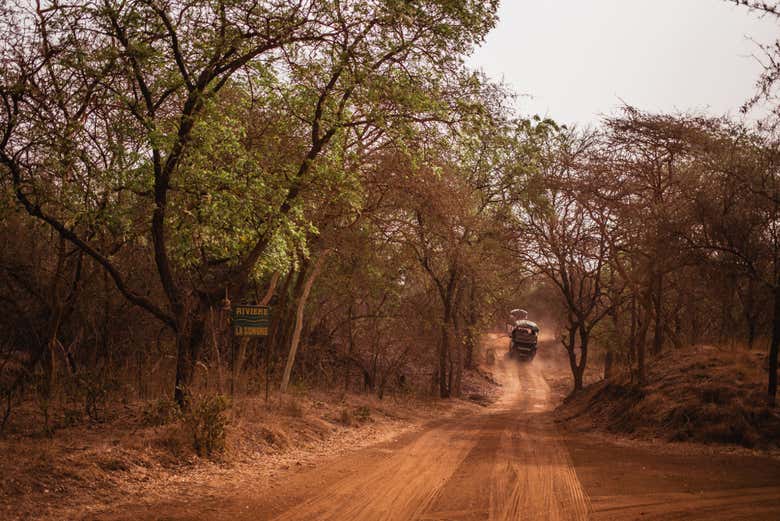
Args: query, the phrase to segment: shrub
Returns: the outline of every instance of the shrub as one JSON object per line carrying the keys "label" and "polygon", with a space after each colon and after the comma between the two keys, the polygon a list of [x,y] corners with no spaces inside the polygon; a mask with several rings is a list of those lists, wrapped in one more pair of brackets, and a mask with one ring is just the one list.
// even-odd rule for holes
{"label": "shrub", "polygon": [[84,391],[84,405],[85,411],[90,420],[97,422],[102,421],[107,417],[105,413],[108,409],[109,399],[111,395],[119,390],[119,383],[116,378],[103,372],[98,373],[87,371],[80,375],[80,384]]}
{"label": "shrub", "polygon": [[289,446],[289,441],[283,432],[273,430],[265,426],[261,426],[259,430],[259,434],[261,437],[268,445],[280,448],[284,448]]}
{"label": "shrub", "polygon": [[194,449],[199,456],[210,456],[224,452],[226,438],[227,418],[225,414],[229,404],[227,398],[222,395],[211,395],[193,401],[191,408],[185,415],[184,419],[192,438]]}
{"label": "shrub", "polygon": [[346,408],[341,410],[338,420],[343,425],[350,426],[357,422],[362,424],[371,420],[371,415],[370,408],[366,406],[360,406],[351,411]]}
{"label": "shrub", "polygon": [[354,412],[354,416],[359,422],[363,423],[369,421],[371,418],[371,413],[369,407],[365,406],[357,407]]}
{"label": "shrub", "polygon": [[107,419],[111,397],[115,395],[120,388],[118,380],[104,371],[97,371],[85,370],[65,379],[64,390],[67,400],[73,404],[81,403],[84,413],[90,421],[101,422]]}
{"label": "shrub", "polygon": [[40,412],[43,418],[43,431],[46,437],[53,437],[55,429],[51,422],[52,390],[51,381],[42,373],[36,373],[34,383],[36,401]]}
{"label": "shrub", "polygon": [[148,426],[161,426],[175,421],[181,418],[181,413],[179,408],[175,402],[166,398],[161,398],[155,401],[147,403],[144,408],[142,413],[143,419],[143,423]]}
{"label": "shrub", "polygon": [[151,444],[155,447],[162,450],[164,454],[171,456],[171,459],[167,461],[172,464],[178,464],[183,459],[192,455],[193,451],[193,447],[190,434],[180,422],[179,424],[164,426],[151,437]]}

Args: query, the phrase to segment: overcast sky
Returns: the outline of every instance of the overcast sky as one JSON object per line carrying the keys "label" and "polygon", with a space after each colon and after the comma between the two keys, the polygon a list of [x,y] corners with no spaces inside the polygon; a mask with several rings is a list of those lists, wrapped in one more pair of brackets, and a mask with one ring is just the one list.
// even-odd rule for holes
{"label": "overcast sky", "polygon": [[500,22],[468,62],[471,66],[483,69],[492,78],[503,81],[521,95],[520,108],[524,113],[546,115],[563,123],[595,124],[600,114],[613,112],[623,101],[643,109],[657,111],[706,110],[712,113],[738,115],[739,106],[752,94],[761,67],[756,58],[760,53],[755,42],[772,43],[780,34],[780,24],[773,18],[760,19],[756,14],[718,0],[502,0]]}

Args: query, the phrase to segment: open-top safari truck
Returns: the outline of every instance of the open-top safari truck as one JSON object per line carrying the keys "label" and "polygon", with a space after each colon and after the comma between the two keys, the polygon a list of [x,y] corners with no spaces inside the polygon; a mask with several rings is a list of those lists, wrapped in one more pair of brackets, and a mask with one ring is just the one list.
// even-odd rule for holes
{"label": "open-top safari truck", "polygon": [[540,330],[537,324],[527,319],[527,314],[526,310],[516,309],[509,312],[512,317],[510,337],[510,345],[508,354],[510,358],[530,361],[536,356],[538,336]]}

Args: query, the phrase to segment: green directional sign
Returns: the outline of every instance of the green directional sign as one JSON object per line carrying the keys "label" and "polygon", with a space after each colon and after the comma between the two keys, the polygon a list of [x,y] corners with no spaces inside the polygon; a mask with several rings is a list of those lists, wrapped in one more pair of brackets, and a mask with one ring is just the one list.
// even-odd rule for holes
{"label": "green directional sign", "polygon": [[232,320],[235,336],[267,336],[270,319],[270,306],[248,305],[238,305],[233,310]]}

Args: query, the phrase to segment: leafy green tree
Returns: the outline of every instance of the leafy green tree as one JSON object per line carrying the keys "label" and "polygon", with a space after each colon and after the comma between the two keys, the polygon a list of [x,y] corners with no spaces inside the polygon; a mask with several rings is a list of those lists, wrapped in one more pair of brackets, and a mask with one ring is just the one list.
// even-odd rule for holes
{"label": "leafy green tree", "polygon": [[[122,294],[175,331],[177,342],[176,399],[183,407],[204,334],[207,310],[228,295],[239,299],[261,264],[281,248],[280,235],[298,234],[301,195],[316,176],[336,171],[326,158],[361,152],[353,136],[376,135],[375,143],[397,123],[448,119],[455,103],[439,95],[455,84],[448,78],[460,68],[461,56],[494,25],[497,2],[308,1],[194,2],[137,0],[121,3],[94,0],[75,5],[41,3],[31,10],[24,1],[6,7],[0,27],[1,70],[0,75],[0,160],[20,203],[30,215],[45,222],[107,271]],[[162,296],[137,291],[112,258],[129,241],[148,247]],[[258,120],[272,128],[268,133],[249,124]]]}

